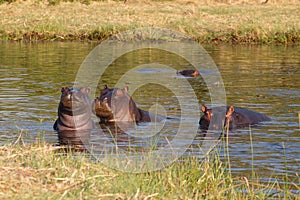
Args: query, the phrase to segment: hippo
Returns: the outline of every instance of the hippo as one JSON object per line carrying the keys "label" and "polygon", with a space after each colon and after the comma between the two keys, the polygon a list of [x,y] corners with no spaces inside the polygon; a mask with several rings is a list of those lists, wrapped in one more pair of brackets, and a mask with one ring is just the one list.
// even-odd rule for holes
{"label": "hippo", "polygon": [[136,104],[132,98],[128,93],[128,87],[124,87],[123,89],[117,88],[109,88],[106,84],[100,93],[100,97],[96,98],[93,103],[93,111],[96,116],[100,118],[100,122],[131,122],[139,123],[140,122],[153,122],[157,121],[157,122],[161,121],[167,117],[159,115],[154,114],[144,110],[138,108]]}
{"label": "hippo", "polygon": [[60,145],[67,145],[81,147],[87,146],[90,144],[90,140],[91,130],[79,130],[75,131],[71,130],[73,131],[58,131],[58,141]]}
{"label": "hippo", "polygon": [[184,70],[180,71],[177,71],[177,74],[179,74],[183,76],[190,77],[198,77],[200,75],[198,71],[196,70]]}
{"label": "hippo", "polygon": [[58,108],[58,118],[55,122],[53,126],[54,130],[61,131],[69,131],[88,130],[94,128],[94,124],[91,118],[92,113],[91,108],[91,104],[88,95],[91,89],[85,87],[81,88],[73,88],[63,87],[61,90],[61,96]]}
{"label": "hippo", "polygon": [[[201,129],[204,130],[208,130],[209,125],[212,118],[214,116],[216,120],[219,117],[220,121],[224,122],[225,129],[229,123],[229,128],[230,130],[238,128],[246,127],[250,125],[256,124],[260,122],[266,121],[270,121],[271,119],[263,114],[250,110],[243,108],[236,107],[230,106],[226,106],[226,112],[225,116],[217,116],[214,115],[213,110],[222,112],[220,111],[225,108],[223,107],[215,107],[211,109],[209,109],[204,105],[202,105],[201,109],[204,114],[203,115],[200,119],[199,124]],[[213,128],[219,129],[221,128],[214,124]]]}

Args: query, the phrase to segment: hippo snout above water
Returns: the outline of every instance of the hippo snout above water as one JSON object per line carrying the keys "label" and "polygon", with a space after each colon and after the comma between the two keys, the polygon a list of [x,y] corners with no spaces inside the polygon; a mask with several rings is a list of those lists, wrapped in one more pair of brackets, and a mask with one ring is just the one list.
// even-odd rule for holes
{"label": "hippo snout above water", "polygon": [[127,87],[122,89],[118,88],[109,88],[106,84],[100,93],[100,97],[96,98],[93,103],[93,111],[96,116],[100,118],[100,122],[117,122],[115,121],[124,122],[148,122],[161,121],[166,118],[164,116],[156,115],[147,111],[138,108],[136,104],[132,98],[128,93],[129,88]]}
{"label": "hippo snout above water", "polygon": [[[230,106],[226,106],[226,111],[224,107],[216,107],[209,109],[204,105],[202,105],[201,109],[203,113],[203,115],[200,119],[199,124],[201,129],[204,130],[208,130],[210,123],[214,117],[216,124],[212,124],[212,128],[218,129],[222,129],[222,126],[227,126],[225,125],[229,124],[229,129],[241,128],[244,127],[261,122],[266,121],[270,121],[271,119],[263,114],[250,110],[243,108],[236,107]],[[225,112],[222,112],[223,109]]]}
{"label": "hippo snout above water", "polygon": [[90,89],[85,87],[81,88],[73,88],[63,87],[61,90],[61,96],[58,108],[58,118],[55,122],[53,126],[54,130],[61,131],[70,131],[85,130],[92,129],[94,125],[91,116],[91,106],[88,94],[90,91]]}

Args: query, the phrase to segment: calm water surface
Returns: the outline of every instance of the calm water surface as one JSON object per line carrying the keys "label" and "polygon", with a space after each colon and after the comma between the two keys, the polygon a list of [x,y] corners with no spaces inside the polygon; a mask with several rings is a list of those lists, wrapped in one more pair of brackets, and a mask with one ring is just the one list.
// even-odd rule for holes
{"label": "calm water surface", "polygon": [[[264,123],[251,127],[251,134],[249,128],[236,130],[229,133],[229,150],[233,174],[243,175],[251,173],[252,169],[263,177],[282,175],[287,174],[294,178],[300,171],[300,131],[299,126],[300,100],[300,47],[268,46],[204,46],[217,65],[221,74],[225,85],[228,104],[248,108],[263,113],[272,118],[271,122]],[[18,43],[2,42],[0,48],[0,144],[3,145],[14,142],[21,132],[25,142],[33,142],[38,138],[42,138],[49,143],[58,144],[58,135],[51,129],[56,118],[61,86],[73,86],[77,71],[84,59],[95,46],[95,44],[69,42],[63,43],[56,42],[50,43]],[[161,62],[176,69],[192,68],[185,60],[166,53],[145,50],[137,52],[129,53],[115,61],[99,81],[99,89],[105,84],[113,86],[120,77],[132,66],[136,66],[145,62]],[[175,117],[180,117],[180,106],[174,93],[167,89],[158,85],[153,84],[139,88],[133,95],[139,106],[144,109],[149,109],[155,101],[165,108],[168,114]],[[187,79],[194,89],[200,104],[210,104],[210,98],[207,88],[201,78]],[[155,77],[157,73],[163,73],[175,79],[179,77],[173,71],[154,69],[144,70],[136,70],[136,78],[139,74],[146,74],[150,77]],[[252,136],[253,155],[251,154],[250,135]],[[170,132],[165,134],[171,137],[172,127]],[[176,123],[171,124],[176,129]],[[144,81],[137,78],[135,81]],[[196,156],[198,151],[193,150]]]}

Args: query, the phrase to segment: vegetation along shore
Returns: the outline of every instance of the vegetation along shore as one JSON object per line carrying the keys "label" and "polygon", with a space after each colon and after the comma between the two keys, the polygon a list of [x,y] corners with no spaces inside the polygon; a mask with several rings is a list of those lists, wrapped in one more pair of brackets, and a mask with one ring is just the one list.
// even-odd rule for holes
{"label": "vegetation along shore", "polygon": [[38,142],[34,144],[24,144],[7,145],[0,147],[0,199],[297,199],[299,196],[299,175],[292,177],[282,177],[286,183],[281,183],[279,177],[272,177],[268,180],[261,179],[254,173],[248,177],[242,177],[232,176],[230,172],[230,158],[220,159],[218,151],[213,152],[205,161],[201,162],[193,158],[187,158],[180,162],[176,161],[163,170],[157,171],[150,171],[146,173],[127,173],[112,169],[98,162],[93,161],[82,153],[70,152],[67,153],[60,148],[43,143]]}
{"label": "vegetation along shore", "polygon": [[95,41],[99,42],[114,34],[125,30],[142,27],[160,27],[169,29],[183,33],[201,43],[258,44],[300,44],[300,0],[251,0],[247,1],[239,0],[206,0],[202,1],[194,0],[130,0],[124,1],[100,0],[96,1],[88,0],[73,0],[75,1],[61,0],[0,0],[0,40],[6,40],[29,41],[51,41],[60,40]]}

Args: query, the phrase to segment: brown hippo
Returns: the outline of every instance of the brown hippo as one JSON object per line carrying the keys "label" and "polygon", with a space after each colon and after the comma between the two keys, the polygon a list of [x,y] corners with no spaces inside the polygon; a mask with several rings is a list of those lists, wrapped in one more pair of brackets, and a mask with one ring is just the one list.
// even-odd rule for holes
{"label": "brown hippo", "polygon": [[60,145],[65,145],[76,146],[80,148],[84,148],[84,146],[86,146],[90,144],[90,140],[91,130],[79,130],[73,131],[73,130],[71,131],[58,131],[58,141]]}
{"label": "brown hippo", "polygon": [[[225,126],[229,123],[229,129],[241,128],[244,127],[264,121],[268,121],[272,120],[268,117],[260,113],[243,108],[228,106],[226,108],[226,115],[220,118],[220,116],[215,116],[213,112],[213,110],[222,112],[220,111],[225,108],[223,107],[215,107],[211,109],[209,109],[204,105],[202,105],[201,109],[204,114],[203,115],[200,119],[199,124],[201,129],[203,130],[207,130],[209,126],[210,122],[213,116],[214,117],[219,118],[221,122],[223,122]],[[218,125],[215,125],[211,128],[214,128],[219,129]]]}
{"label": "brown hippo", "polygon": [[92,129],[94,126],[93,122],[91,118],[91,106],[88,94],[91,89],[83,87],[78,89],[74,88],[63,87],[61,90],[62,94],[61,95],[60,102],[58,108],[58,118],[55,122],[53,126],[54,130],[61,131],[72,131],[85,130]]}
{"label": "brown hippo", "polygon": [[199,72],[196,70],[181,70],[183,71],[178,71],[177,74],[178,74],[189,77],[198,77],[199,76]]}
{"label": "brown hippo", "polygon": [[138,108],[136,104],[132,98],[128,93],[128,86],[122,89],[118,88],[108,88],[106,84],[101,91],[100,96],[95,99],[93,105],[95,115],[100,118],[100,122],[137,122],[135,123],[142,122],[150,122],[161,121],[167,117],[165,117],[160,115],[156,115],[147,111]]}

